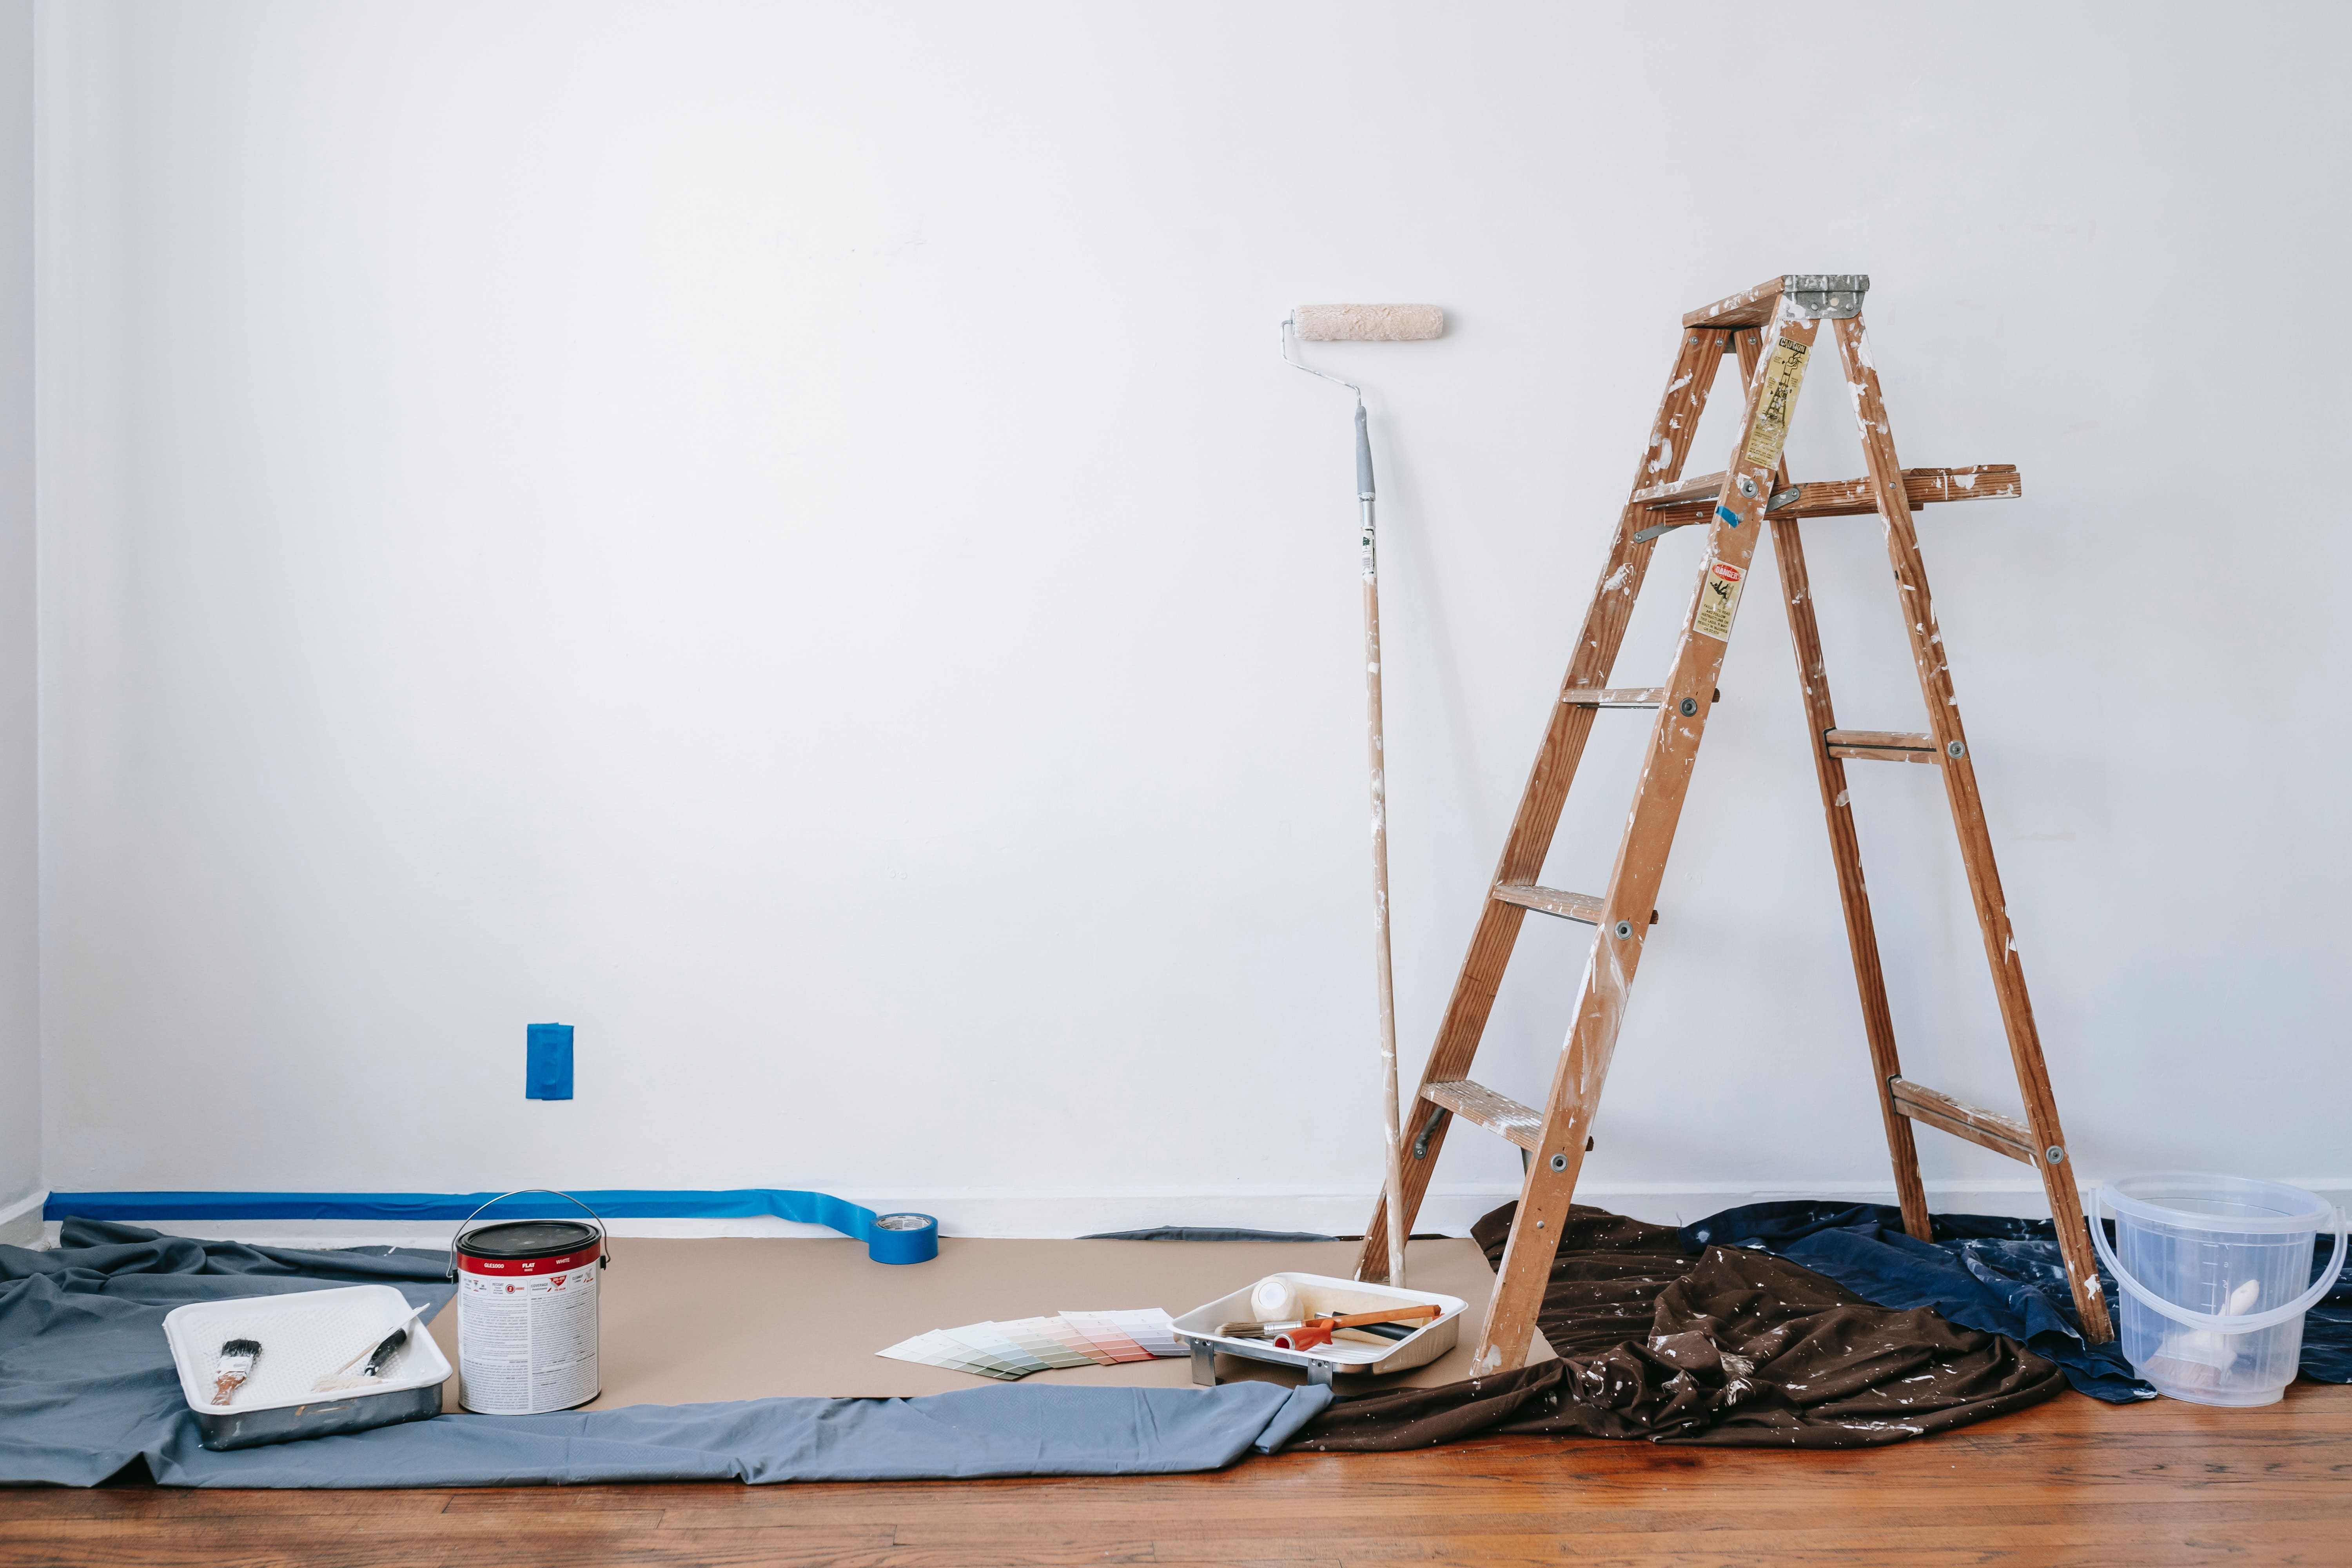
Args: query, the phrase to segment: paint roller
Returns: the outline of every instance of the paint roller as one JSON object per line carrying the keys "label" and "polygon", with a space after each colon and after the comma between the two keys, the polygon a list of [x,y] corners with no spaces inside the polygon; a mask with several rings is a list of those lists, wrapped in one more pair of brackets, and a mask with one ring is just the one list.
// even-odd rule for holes
{"label": "paint roller", "polygon": [[1385,812],[1384,753],[1376,545],[1375,489],[1367,413],[1360,385],[1303,363],[1297,342],[1427,341],[1442,336],[1445,319],[1440,307],[1423,304],[1325,304],[1298,306],[1282,323],[1285,363],[1355,393],[1354,445],[1358,500],[1360,510],[1374,913],[1374,928],[1380,1052],[1384,1078],[1385,1210],[1389,1285],[1403,1286],[1405,1245],[1400,1119],[1390,932]]}

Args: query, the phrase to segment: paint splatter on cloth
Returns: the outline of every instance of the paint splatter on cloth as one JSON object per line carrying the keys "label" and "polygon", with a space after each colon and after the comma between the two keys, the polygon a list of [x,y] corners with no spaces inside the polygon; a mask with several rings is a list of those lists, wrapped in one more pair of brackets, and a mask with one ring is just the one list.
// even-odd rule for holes
{"label": "paint splatter on cloth", "polygon": [[[2008,1336],[1958,1326],[1927,1307],[1882,1307],[1811,1268],[1759,1248],[1702,1244],[1694,1257],[1681,1231],[1580,1206],[1571,1211],[1538,1322],[1560,1359],[1466,1383],[1338,1399],[1290,1447],[1318,1451],[1409,1449],[1491,1434],[1589,1436],[1728,1446],[1844,1447],[1883,1445],[2024,1408],[2056,1395],[2067,1385],[2059,1367]],[[1515,1205],[1482,1218],[1472,1233],[1497,1262]]]}

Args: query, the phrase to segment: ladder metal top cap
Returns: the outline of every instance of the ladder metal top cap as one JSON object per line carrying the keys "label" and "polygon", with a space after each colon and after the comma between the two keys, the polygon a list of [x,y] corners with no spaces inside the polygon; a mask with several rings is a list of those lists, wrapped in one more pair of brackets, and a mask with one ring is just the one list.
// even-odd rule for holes
{"label": "ladder metal top cap", "polygon": [[1737,327],[1763,325],[1774,318],[1784,297],[1799,317],[1805,319],[1846,319],[1859,314],[1870,281],[1865,274],[1789,274],[1774,279],[1688,313],[1682,319],[1685,327]]}

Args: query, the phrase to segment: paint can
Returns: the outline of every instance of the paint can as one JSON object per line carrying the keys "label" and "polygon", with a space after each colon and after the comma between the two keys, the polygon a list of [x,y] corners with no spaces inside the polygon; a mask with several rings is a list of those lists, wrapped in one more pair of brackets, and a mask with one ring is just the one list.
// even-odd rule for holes
{"label": "paint can", "polygon": [[609,1263],[602,1218],[582,1205],[593,1225],[566,1218],[503,1220],[468,1228],[484,1210],[522,1192],[543,1192],[576,1204],[578,1200],[548,1189],[522,1189],[482,1205],[460,1226],[452,1244],[450,1279],[456,1279],[461,1405],[468,1412],[499,1415],[533,1415],[572,1408],[594,1399],[600,1392],[598,1272]]}

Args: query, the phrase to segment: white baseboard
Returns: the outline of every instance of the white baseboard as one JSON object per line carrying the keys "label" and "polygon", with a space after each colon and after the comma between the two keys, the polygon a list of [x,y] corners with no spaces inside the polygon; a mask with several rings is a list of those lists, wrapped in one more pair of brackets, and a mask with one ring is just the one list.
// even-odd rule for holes
{"label": "white baseboard", "polygon": [[[1370,1215],[1370,1194],[1360,1191],[1230,1188],[1217,1192],[1170,1189],[1105,1192],[984,1190],[842,1194],[880,1210],[908,1209],[935,1215],[948,1237],[1058,1238],[1167,1226],[1217,1226],[1342,1235],[1359,1233]],[[1711,1184],[1595,1184],[1578,1194],[1580,1201],[1653,1223],[1685,1224],[1738,1205],[1787,1198],[1893,1204],[1892,1187],[1837,1184],[1738,1188]],[[455,1223],[330,1220],[246,1220],[156,1223],[152,1228],[187,1237],[315,1247],[364,1246],[446,1247]],[[2047,1215],[2040,1184],[2029,1176],[2005,1180],[1927,1184],[1931,1207],[1938,1212]],[[834,1237],[829,1229],[764,1217],[745,1219],[625,1219],[611,1226],[615,1237]],[[1416,1230],[1465,1236],[1476,1218],[1518,1195],[1517,1187],[1499,1184],[1435,1185],[1425,1200]],[[2352,1176],[2293,1180],[2331,1202],[2352,1203]],[[18,1207],[28,1216],[38,1215],[37,1197]]]}
{"label": "white baseboard", "polygon": [[0,1206],[0,1245],[36,1247],[42,1245],[44,1227],[40,1214],[48,1194],[43,1191],[34,1193],[14,1203]]}

